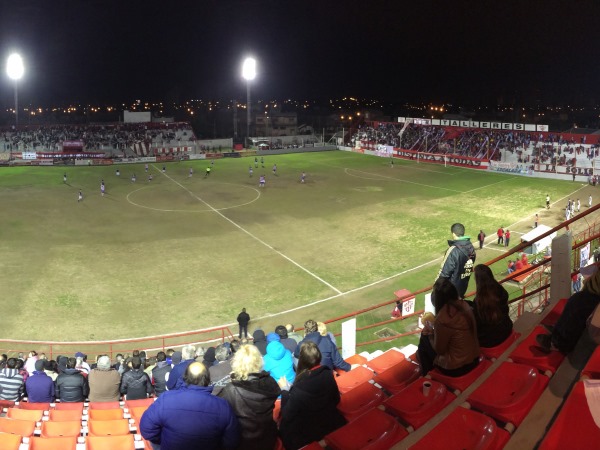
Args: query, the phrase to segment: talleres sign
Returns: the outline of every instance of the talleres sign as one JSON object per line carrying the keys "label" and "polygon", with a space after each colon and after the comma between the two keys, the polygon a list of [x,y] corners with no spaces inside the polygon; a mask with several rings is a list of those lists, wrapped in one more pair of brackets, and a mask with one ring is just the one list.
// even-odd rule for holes
{"label": "talleres sign", "polygon": [[429,125],[468,128],[476,128],[498,130],[530,131],[547,132],[549,131],[548,125],[542,124],[532,124],[518,123],[502,122],[480,121],[449,119],[430,119],[420,118],[398,117],[398,122],[403,123],[409,122],[418,125]]}

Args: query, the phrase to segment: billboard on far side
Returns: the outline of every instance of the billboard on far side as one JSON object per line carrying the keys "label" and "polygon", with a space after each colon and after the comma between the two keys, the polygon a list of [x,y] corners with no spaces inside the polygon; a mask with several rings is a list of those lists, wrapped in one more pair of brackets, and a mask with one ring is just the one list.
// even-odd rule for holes
{"label": "billboard on far side", "polygon": [[147,111],[148,112],[134,112],[126,110],[124,112],[124,123],[140,123],[151,122],[151,112]]}

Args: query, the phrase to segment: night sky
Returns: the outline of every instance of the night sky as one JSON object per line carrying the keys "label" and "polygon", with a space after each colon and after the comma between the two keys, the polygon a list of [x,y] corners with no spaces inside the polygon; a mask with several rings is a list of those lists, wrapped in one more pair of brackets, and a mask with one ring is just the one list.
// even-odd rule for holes
{"label": "night sky", "polygon": [[0,104],[12,104],[12,86],[5,74],[5,60],[11,50],[18,50],[25,58],[26,74],[18,89],[24,102],[45,105],[69,102],[103,103],[132,100],[245,99],[245,85],[240,75],[242,58],[250,53],[257,58],[259,74],[252,87],[254,99],[323,99],[346,96],[394,101],[432,101],[466,103],[574,102],[586,105],[600,100],[600,1],[462,1],[286,0],[142,0],[0,0],[0,55],[3,63],[0,79]]}

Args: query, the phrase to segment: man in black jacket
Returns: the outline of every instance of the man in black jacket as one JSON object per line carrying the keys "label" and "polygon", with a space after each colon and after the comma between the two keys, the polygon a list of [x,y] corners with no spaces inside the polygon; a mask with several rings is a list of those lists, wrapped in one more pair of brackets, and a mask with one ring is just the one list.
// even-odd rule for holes
{"label": "man in black jacket", "polygon": [[134,356],[131,361],[132,365],[132,369],[126,372],[122,375],[120,389],[120,393],[126,396],[127,400],[145,399],[154,391],[149,377],[141,368],[141,358],[138,356]]}
{"label": "man in black jacket", "polygon": [[157,361],[156,367],[152,369],[152,383],[154,386],[155,393],[157,397],[159,396],[167,390],[166,385],[166,374],[171,372],[172,368],[166,361],[166,353],[161,351],[157,353],[156,359]]}
{"label": "man in black jacket", "polygon": [[242,339],[242,333],[244,333],[244,337],[247,338],[248,334],[247,329],[250,318],[249,314],[246,312],[246,308],[243,308],[241,312],[239,314],[237,318],[237,319],[239,326],[239,339]]}
{"label": "man in black jacket", "polygon": [[84,402],[89,393],[89,386],[86,378],[81,373],[79,370],[75,369],[76,363],[76,359],[71,357],[67,359],[66,368],[63,372],[59,374],[56,380],[56,387],[55,392],[56,398],[62,402]]}
{"label": "man in black jacket", "polygon": [[465,235],[465,228],[463,224],[459,223],[454,223],[450,229],[454,240],[448,240],[449,247],[445,254],[436,280],[440,278],[447,278],[456,288],[461,298],[465,295],[473,269],[476,256],[475,249],[470,241],[470,237]]}

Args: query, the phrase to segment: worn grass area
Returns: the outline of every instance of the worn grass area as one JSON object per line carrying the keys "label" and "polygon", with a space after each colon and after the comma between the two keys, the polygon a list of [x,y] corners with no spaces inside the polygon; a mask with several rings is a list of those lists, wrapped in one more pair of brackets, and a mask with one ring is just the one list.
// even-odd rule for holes
{"label": "worn grass area", "polygon": [[[416,289],[432,279],[433,266],[277,319],[268,316],[363,286],[442,257],[452,222],[462,221],[473,236],[482,228],[491,236],[500,225],[510,226],[542,209],[547,191],[554,200],[576,191],[581,185],[404,161],[398,161],[393,168],[383,159],[341,151],[266,157],[266,169],[258,168],[251,179],[247,172],[253,158],[218,160],[209,178],[204,178],[205,161],[166,164],[166,174],[161,173],[162,164],[149,166],[154,179],[148,183],[143,165],[120,165],[121,177],[115,176],[115,167],[41,167],[1,168],[0,173],[0,282],[3,304],[0,337],[18,339],[69,340],[108,339],[152,335],[231,323],[244,305],[254,318],[267,317],[254,325],[293,320],[300,324],[309,314],[324,319],[391,298],[391,292],[401,287]],[[542,213],[542,224],[561,219],[558,209]],[[258,175],[267,175],[267,187],[258,189]],[[498,254],[485,250],[477,257],[483,261]],[[100,197],[100,180],[104,179],[108,195]],[[77,190],[82,189],[85,201],[77,203]],[[302,170],[308,174],[306,184],[299,183]],[[63,184],[62,175],[66,171],[69,184]],[[194,167],[194,177],[188,178],[189,167]],[[276,176],[270,170],[275,162],[278,168]],[[130,182],[135,171],[137,183]]]}

